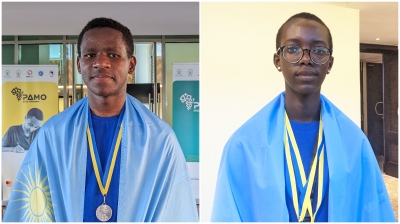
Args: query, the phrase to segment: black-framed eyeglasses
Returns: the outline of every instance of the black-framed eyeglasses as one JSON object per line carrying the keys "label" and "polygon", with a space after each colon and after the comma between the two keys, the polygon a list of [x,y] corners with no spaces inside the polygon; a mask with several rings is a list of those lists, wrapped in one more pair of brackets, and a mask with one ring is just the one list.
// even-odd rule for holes
{"label": "black-framed eyeglasses", "polygon": [[287,46],[282,46],[278,48],[277,52],[281,51],[283,57],[287,62],[292,63],[296,63],[300,61],[302,59],[304,55],[304,51],[308,50],[311,61],[316,64],[320,65],[324,64],[329,61],[330,58],[333,52],[329,49],[324,47],[313,47],[309,49],[303,49],[300,47],[296,45],[285,45]]}

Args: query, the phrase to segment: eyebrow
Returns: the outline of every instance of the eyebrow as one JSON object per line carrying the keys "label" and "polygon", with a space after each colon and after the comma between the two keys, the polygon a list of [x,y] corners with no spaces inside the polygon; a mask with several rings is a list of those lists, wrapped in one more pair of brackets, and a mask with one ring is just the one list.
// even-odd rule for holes
{"label": "eyebrow", "polygon": [[[91,47],[84,49],[81,51],[86,52],[92,52],[97,50],[97,48]],[[109,51],[115,51],[118,49],[114,47],[105,47],[103,48],[102,49],[102,50]]]}
{"label": "eyebrow", "polygon": [[[312,41],[311,39],[311,44],[323,44],[327,46],[329,45],[329,44],[322,40],[318,39],[313,39]],[[290,38],[292,39],[288,39],[284,41],[285,43],[289,42],[293,42],[297,43],[301,41],[297,38]]]}

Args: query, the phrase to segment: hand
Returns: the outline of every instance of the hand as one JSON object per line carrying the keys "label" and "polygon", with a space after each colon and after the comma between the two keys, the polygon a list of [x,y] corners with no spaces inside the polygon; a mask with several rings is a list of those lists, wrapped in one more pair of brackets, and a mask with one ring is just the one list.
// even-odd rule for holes
{"label": "hand", "polygon": [[25,151],[25,149],[21,146],[18,144],[14,149],[15,152],[18,153],[24,153]]}

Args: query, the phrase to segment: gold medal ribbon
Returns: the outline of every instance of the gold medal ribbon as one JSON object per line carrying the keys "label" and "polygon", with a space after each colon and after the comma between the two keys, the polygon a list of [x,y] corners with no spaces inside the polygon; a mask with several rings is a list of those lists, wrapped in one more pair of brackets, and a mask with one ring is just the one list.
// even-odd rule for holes
{"label": "gold medal ribbon", "polygon": [[122,137],[122,121],[119,128],[117,140],[115,145],[112,157],[110,168],[108,173],[105,188],[103,185],[102,179],[101,179],[97,161],[95,155],[93,144],[91,130],[90,132],[89,123],[86,130],[88,138],[90,153],[94,170],[95,174],[100,190],[103,195],[107,195],[109,188],[115,165],[116,159],[121,141]]}
{"label": "gold medal ribbon", "polygon": [[[323,129],[322,117],[320,117],[318,136],[317,153],[313,160],[313,161],[308,181],[306,178],[304,169],[300,154],[289,119],[285,111],[285,133],[284,137],[285,155],[289,173],[289,177],[291,186],[292,198],[295,211],[299,222],[301,222],[304,220],[307,210],[309,213],[311,218],[311,222],[314,222],[315,217],[322,202],[322,197],[324,173],[324,145],[321,146]],[[306,192],[301,208],[298,207],[300,206],[297,191],[296,178],[295,176],[293,164],[291,156],[289,142],[289,138],[293,148],[300,175],[303,188],[307,184]],[[316,170],[317,162],[318,164],[318,187],[317,206],[314,213],[312,212],[311,193],[315,178]]]}

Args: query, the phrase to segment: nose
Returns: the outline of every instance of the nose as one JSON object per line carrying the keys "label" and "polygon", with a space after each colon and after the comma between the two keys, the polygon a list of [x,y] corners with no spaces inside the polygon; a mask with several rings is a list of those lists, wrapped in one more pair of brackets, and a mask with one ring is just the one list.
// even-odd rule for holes
{"label": "nose", "polygon": [[310,56],[310,49],[303,49],[303,55],[299,62],[301,64],[313,64],[313,63]]}
{"label": "nose", "polygon": [[104,68],[108,68],[110,67],[110,63],[108,55],[104,54],[100,53],[102,54],[100,54],[96,56],[94,61],[93,63],[93,67],[101,69]]}

